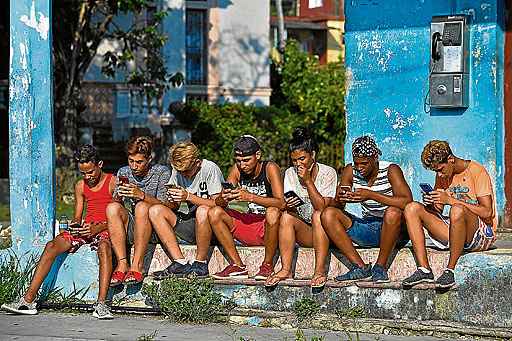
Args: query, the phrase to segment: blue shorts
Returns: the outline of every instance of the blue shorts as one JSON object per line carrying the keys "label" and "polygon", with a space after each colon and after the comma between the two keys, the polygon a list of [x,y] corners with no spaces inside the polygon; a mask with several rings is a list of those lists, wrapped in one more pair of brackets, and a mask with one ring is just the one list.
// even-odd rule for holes
{"label": "blue shorts", "polygon": [[355,216],[349,215],[352,221],[352,225],[347,231],[347,233],[352,240],[354,242],[358,245],[364,247],[379,247],[380,243],[381,227],[382,229],[383,218],[375,217],[370,217],[360,218]]}

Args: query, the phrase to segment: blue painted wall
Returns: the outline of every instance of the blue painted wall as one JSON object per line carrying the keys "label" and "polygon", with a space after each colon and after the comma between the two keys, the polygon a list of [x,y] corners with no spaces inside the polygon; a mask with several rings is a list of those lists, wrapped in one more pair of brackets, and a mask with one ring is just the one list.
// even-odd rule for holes
{"label": "blue painted wall", "polygon": [[13,248],[19,254],[29,251],[37,251],[49,240],[53,238],[54,207],[55,203],[54,186],[53,98],[52,93],[53,76],[51,52],[51,0],[10,0],[10,91],[9,95],[10,181],[10,205],[13,234]]}
{"label": "blue painted wall", "polygon": [[[449,141],[456,155],[476,160],[484,165],[495,179],[498,209],[501,213],[504,207],[503,106],[504,9],[502,0],[479,1],[475,0],[454,1],[436,0],[354,0],[345,2],[345,32],[347,80],[346,99],[347,123],[347,147],[357,137],[364,134],[374,134],[383,152],[383,158],[400,164],[413,190],[416,199],[421,198],[417,183],[421,181],[433,182],[434,174],[422,168],[420,157],[423,147],[430,139],[444,139]],[[465,110],[441,110],[432,108],[430,113],[424,112],[424,102],[428,87],[430,43],[430,24],[432,15],[462,14],[471,16],[470,35],[470,92],[469,107]],[[351,160],[350,148],[346,148],[346,160]]]}

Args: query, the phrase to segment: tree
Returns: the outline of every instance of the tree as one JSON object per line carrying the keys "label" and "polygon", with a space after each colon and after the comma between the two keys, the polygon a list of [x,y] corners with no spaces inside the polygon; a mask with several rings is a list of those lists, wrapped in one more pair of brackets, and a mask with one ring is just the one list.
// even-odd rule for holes
{"label": "tree", "polygon": [[[166,36],[161,33],[160,26],[167,12],[157,11],[152,1],[144,0],[53,0],[53,48],[55,75],[54,91],[55,103],[56,142],[72,147],[76,144],[78,119],[85,109],[84,103],[81,97],[81,87],[82,81],[102,42],[107,41],[116,41],[119,46],[115,51],[110,51],[103,55],[102,73],[113,78],[118,71],[125,72],[127,82],[139,86],[149,100],[161,97],[166,89],[171,85],[180,85],[183,79],[181,74],[169,75],[160,51],[166,42]],[[128,27],[122,27],[117,20],[120,16],[132,18],[134,22]],[[135,65],[135,69],[129,70],[128,65]]]}

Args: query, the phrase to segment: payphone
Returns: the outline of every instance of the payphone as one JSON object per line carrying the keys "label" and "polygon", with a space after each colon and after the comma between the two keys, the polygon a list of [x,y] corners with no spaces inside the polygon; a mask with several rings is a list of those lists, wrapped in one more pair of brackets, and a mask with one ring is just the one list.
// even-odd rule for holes
{"label": "payphone", "polygon": [[431,47],[430,52],[430,74],[429,79],[430,101],[430,106],[436,108],[463,108],[468,107],[469,87],[469,40],[468,17],[464,15],[455,15],[453,16],[438,16],[432,17],[430,36]]}

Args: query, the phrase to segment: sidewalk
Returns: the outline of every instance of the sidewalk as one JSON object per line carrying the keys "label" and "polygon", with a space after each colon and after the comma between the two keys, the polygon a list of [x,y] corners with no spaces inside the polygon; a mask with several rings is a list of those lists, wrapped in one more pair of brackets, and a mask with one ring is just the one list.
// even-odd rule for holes
{"label": "sidewalk", "polygon": [[[98,321],[89,314],[68,314],[43,312],[36,316],[22,316],[0,313],[0,340],[60,341],[67,340],[144,340],[143,336],[153,334],[156,330],[156,336],[145,340],[218,340],[235,341],[262,340],[266,341],[281,340],[295,340],[295,331],[287,330],[232,325],[214,324],[201,325],[175,324],[157,317],[129,316],[123,316],[117,315],[115,319],[110,321]],[[322,337],[326,340],[396,341],[412,340],[417,341],[434,341],[443,339],[425,336],[411,337],[359,334],[359,340],[354,333],[350,336],[345,333],[338,333],[315,330],[306,330],[304,333],[309,341],[313,337]]]}

